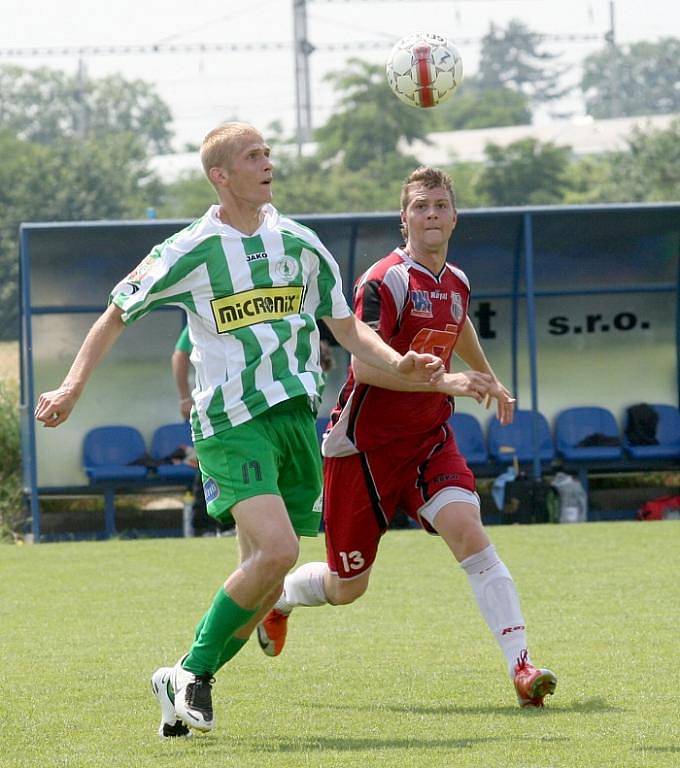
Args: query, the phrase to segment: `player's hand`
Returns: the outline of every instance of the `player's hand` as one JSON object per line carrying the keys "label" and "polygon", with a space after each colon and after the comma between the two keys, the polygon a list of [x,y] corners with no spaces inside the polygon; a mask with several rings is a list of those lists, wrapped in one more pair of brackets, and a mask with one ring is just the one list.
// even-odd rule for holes
{"label": "player's hand", "polygon": [[397,366],[397,371],[411,381],[427,383],[435,385],[441,380],[445,373],[445,367],[443,362],[440,358],[430,354],[421,354],[410,350],[402,357]]}
{"label": "player's hand", "polygon": [[491,375],[471,370],[458,373],[452,373],[446,376],[442,383],[442,389],[447,395],[455,397],[457,396],[470,397],[476,400],[478,403],[482,403],[490,394],[494,380]]}
{"label": "player's hand", "polygon": [[34,413],[37,420],[42,422],[47,427],[55,427],[67,420],[77,400],[77,395],[70,389],[63,386],[59,388],[39,395],[38,403]]}
{"label": "player's hand", "polygon": [[501,425],[508,425],[513,421],[516,401],[504,385],[499,380],[494,380],[492,385],[484,399],[485,408],[489,408],[491,399],[494,398],[497,400],[497,417]]}

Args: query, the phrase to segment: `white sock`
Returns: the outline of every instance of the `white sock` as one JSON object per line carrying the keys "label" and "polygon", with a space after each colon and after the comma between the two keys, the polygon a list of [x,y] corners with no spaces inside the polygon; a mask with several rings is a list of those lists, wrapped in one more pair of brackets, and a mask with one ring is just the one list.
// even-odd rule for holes
{"label": "white sock", "polygon": [[510,677],[514,679],[514,671],[520,654],[527,646],[525,623],[522,615],[519,598],[513,579],[506,566],[499,558],[493,545],[490,545],[482,551],[470,556],[461,562],[461,566],[466,572],[481,613],[497,641],[507,661]]}
{"label": "white sock", "polygon": [[288,615],[295,606],[318,606],[328,603],[324,587],[324,577],[328,570],[327,564],[323,562],[310,562],[301,566],[285,577],[283,591],[281,596],[273,608]]}

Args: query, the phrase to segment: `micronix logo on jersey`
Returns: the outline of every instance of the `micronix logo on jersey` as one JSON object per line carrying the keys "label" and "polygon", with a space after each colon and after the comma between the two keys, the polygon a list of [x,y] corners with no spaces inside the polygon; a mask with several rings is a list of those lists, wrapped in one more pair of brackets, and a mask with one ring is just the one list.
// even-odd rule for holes
{"label": "micronix logo on jersey", "polygon": [[432,305],[430,300],[428,291],[424,290],[411,290],[410,294],[412,305],[411,315],[426,318],[433,318]]}
{"label": "micronix logo on jersey", "polygon": [[226,333],[255,324],[280,320],[289,315],[299,314],[302,308],[303,290],[302,286],[273,286],[253,289],[224,297],[214,299],[210,302],[218,333]]}
{"label": "micronix logo on jersey", "polygon": [[463,304],[461,295],[457,292],[453,292],[452,295],[451,309],[453,318],[458,324],[462,321],[464,312],[463,308]]}

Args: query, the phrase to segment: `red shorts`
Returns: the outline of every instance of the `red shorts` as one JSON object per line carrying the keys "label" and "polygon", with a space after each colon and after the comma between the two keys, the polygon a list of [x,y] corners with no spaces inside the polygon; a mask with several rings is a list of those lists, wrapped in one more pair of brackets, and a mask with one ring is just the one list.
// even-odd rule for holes
{"label": "red shorts", "polygon": [[445,425],[419,446],[415,453],[413,443],[397,442],[383,448],[343,457],[324,458],[324,478],[323,509],[328,567],[342,579],[349,579],[359,575],[372,566],[375,559],[380,539],[388,527],[398,508],[430,530],[430,526],[420,519],[419,511],[436,493],[446,488],[460,488],[473,493],[475,489],[475,478],[458,449],[450,428]]}

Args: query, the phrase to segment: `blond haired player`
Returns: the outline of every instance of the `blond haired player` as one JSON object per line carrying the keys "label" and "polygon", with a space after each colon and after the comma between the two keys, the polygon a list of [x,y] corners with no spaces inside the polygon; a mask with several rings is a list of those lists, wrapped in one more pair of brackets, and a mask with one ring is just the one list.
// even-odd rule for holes
{"label": "blond haired player", "polygon": [[161,736],[187,735],[187,728],[210,731],[215,725],[211,691],[214,673],[239,650],[259,619],[280,595],[283,578],[298,558],[298,536],[316,536],[320,521],[315,506],[321,490],[321,464],[316,436],[314,408],[322,381],[316,320],[323,319],[338,341],[360,360],[402,382],[437,382],[443,372],[441,359],[430,354],[398,353],[350,311],[344,298],[337,263],[313,231],[279,214],[271,204],[273,168],[270,150],[259,131],[245,123],[228,123],[210,132],[202,143],[200,159],[219,200],[202,217],[154,248],[138,267],[113,289],[110,306],[91,328],[60,388],[40,395],[35,417],[51,428],[66,421],[92,372],[126,326],[156,308],[170,303],[187,311],[197,380],[191,422],[209,513],[220,522],[237,521],[241,563],[218,588],[187,652],[174,667],[160,667],[151,680],[162,711]]}

